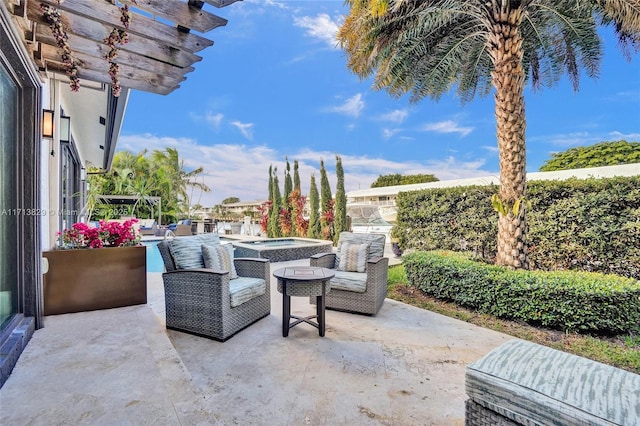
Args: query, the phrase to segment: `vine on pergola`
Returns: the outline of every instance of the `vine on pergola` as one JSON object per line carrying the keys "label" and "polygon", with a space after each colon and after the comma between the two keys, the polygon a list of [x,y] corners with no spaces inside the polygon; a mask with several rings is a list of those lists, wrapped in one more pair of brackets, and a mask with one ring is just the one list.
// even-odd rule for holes
{"label": "vine on pergola", "polygon": [[[70,79],[70,89],[75,92],[79,91],[80,85],[80,81],[78,77],[78,63],[73,57],[71,47],[68,42],[68,35],[61,22],[59,10],[41,2],[40,8],[42,9],[44,18],[50,27],[57,44],[62,50],[62,60],[66,67],[67,74]],[[131,21],[131,16],[128,5],[120,6],[121,14],[121,21],[125,29],[119,29],[114,27],[109,35],[102,41],[111,48],[104,56],[109,64],[109,73],[112,83],[112,90],[113,96],[118,97],[121,92],[121,87],[119,77],[119,65],[115,60],[118,55],[117,44],[126,44],[129,40],[127,31]],[[65,0],[57,0],[58,6]],[[136,0],[132,0],[132,4],[137,4]]]}
{"label": "vine on pergola", "polygon": [[[71,48],[68,42],[68,36],[64,28],[60,19],[60,11],[57,9],[41,2],[40,6],[43,12],[44,19],[48,22],[57,44],[62,50],[62,60],[66,67],[67,74],[70,79],[70,89],[75,92],[79,91],[80,85],[80,81],[78,77],[78,70],[77,63],[72,54]],[[58,0],[58,4],[62,4],[63,0]]]}

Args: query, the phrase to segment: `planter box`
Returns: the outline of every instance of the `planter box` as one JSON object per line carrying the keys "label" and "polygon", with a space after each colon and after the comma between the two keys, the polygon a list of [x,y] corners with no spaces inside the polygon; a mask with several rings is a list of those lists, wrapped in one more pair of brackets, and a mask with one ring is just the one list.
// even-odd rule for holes
{"label": "planter box", "polygon": [[43,252],[43,256],[49,260],[49,270],[44,276],[44,314],[48,315],[114,308],[147,303],[146,250],[145,246],[71,250],[56,250]]}

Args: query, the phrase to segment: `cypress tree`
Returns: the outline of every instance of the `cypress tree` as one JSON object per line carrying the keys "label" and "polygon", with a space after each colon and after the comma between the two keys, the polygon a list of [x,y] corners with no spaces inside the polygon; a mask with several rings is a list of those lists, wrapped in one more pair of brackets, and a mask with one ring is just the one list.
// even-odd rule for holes
{"label": "cypress tree", "polygon": [[323,160],[320,161],[321,187],[320,189],[321,193],[321,219],[320,217],[322,238],[329,240],[333,240],[333,231],[334,213],[333,208],[334,202],[332,198],[330,186]]}
{"label": "cypress tree", "polygon": [[308,233],[308,238],[319,239],[320,237],[320,225],[319,214],[320,203],[318,190],[315,178],[315,175],[312,174],[311,178],[309,198],[310,206],[309,224]]}
{"label": "cypress tree", "polygon": [[284,237],[293,236],[292,232],[293,228],[292,223],[292,215],[293,207],[290,198],[293,189],[290,164],[286,156],[286,166],[284,176],[284,193],[281,202],[281,213],[279,218],[280,230],[280,236]]}
{"label": "cypress tree", "polygon": [[273,176],[273,202],[272,207],[269,218],[268,227],[268,236],[274,238],[280,237],[281,235],[279,223],[279,219],[281,204],[281,196],[279,187],[279,183],[277,175],[277,168],[274,168],[272,176]]}
{"label": "cypress tree", "polygon": [[294,190],[296,189],[300,191],[301,191],[301,185],[299,173],[299,167],[298,160],[294,160],[294,169],[293,184]]}
{"label": "cypress tree", "polygon": [[271,164],[269,167],[268,194],[268,198],[267,207],[262,213],[263,216],[262,221],[262,230],[270,237],[269,220],[270,222],[271,212],[273,208],[273,167]]}
{"label": "cypress tree", "polygon": [[272,165],[270,165],[269,170],[268,195],[268,199],[269,201],[273,201],[273,169]]}
{"label": "cypress tree", "polygon": [[321,209],[323,213],[329,210],[332,197],[330,185],[327,175],[323,159],[320,162],[320,183],[321,205]]}
{"label": "cypress tree", "polygon": [[340,234],[343,231],[347,231],[348,229],[347,221],[346,196],[344,181],[344,171],[342,165],[341,157],[336,154],[336,168],[337,182],[335,202],[334,242],[336,245]]}
{"label": "cypress tree", "polygon": [[288,201],[289,196],[293,189],[292,180],[290,170],[290,164],[286,156],[286,167],[284,175],[284,193],[282,199],[282,204],[287,208],[289,208]]}

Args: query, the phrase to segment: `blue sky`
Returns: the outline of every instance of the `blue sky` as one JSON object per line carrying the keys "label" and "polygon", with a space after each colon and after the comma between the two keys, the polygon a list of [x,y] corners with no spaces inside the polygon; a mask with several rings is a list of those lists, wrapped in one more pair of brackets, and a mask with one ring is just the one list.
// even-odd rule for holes
{"label": "blue sky", "polygon": [[[267,198],[269,165],[277,167],[282,185],[285,157],[299,160],[303,192],[307,193],[312,173],[319,180],[319,162],[324,160],[335,193],[335,155],[341,155],[344,169],[346,191],[368,188],[379,175],[430,173],[442,180],[493,175],[499,172],[493,95],[463,104],[452,94],[435,101],[426,99],[412,105],[406,97],[394,99],[385,92],[372,89],[370,80],[361,80],[346,68],[346,55],[335,44],[335,33],[348,10],[342,1],[301,1],[245,0],[218,10],[207,9],[229,20],[228,25],[205,34],[216,43],[199,54],[203,57],[178,90],[166,96],[133,91],[130,97],[118,148],[135,152],[176,147],[187,169],[204,166],[203,181],[213,190],[208,193],[193,192],[191,204],[213,205],[230,196],[249,201]],[[552,153],[574,147],[615,140],[640,141],[640,57],[636,54],[630,63],[625,60],[610,32],[605,31],[604,55],[598,79],[580,78],[580,91],[575,92],[566,77],[554,88],[532,92],[528,87],[525,93],[527,120],[527,171],[536,171]]]}

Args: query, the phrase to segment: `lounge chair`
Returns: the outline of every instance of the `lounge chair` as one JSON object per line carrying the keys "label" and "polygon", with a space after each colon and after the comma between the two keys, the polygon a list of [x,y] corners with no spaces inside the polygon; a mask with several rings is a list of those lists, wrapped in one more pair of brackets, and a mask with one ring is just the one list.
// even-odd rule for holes
{"label": "lounge chair", "polygon": [[[386,238],[384,234],[365,234],[346,232],[341,232],[336,253],[322,253],[314,255],[310,258],[310,266],[318,266],[335,270],[335,277],[331,279],[331,290],[325,296],[326,308],[331,309],[373,315],[377,314],[381,307],[387,294],[388,258],[384,257],[384,248]],[[315,304],[315,298],[311,297],[310,302]]]}
{"label": "lounge chair", "polygon": [[166,313],[166,328],[172,329],[206,337],[220,341],[225,341],[241,330],[270,314],[270,265],[268,259],[226,257],[225,252],[232,253],[234,247],[230,244],[221,244],[217,234],[205,234],[195,236],[178,238],[159,242],[158,247],[163,259],[166,271],[163,275]]}

